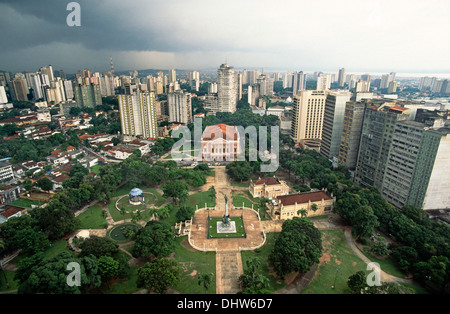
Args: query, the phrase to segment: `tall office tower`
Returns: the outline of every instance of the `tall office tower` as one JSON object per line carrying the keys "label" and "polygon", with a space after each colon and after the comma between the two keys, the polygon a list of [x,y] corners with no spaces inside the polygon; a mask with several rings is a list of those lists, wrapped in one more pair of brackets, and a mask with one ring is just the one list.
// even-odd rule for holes
{"label": "tall office tower", "polygon": [[64,80],[63,82],[65,95],[66,99],[66,100],[70,100],[74,98],[73,84],[72,81],[68,80]]}
{"label": "tall office tower", "polygon": [[126,95],[122,94],[118,95],[121,126],[122,135],[137,136],[141,136],[145,138],[158,138],[157,126],[156,105],[155,93],[151,92],[147,92],[143,93],[138,91],[131,95]]}
{"label": "tall office tower", "polygon": [[41,67],[39,71],[43,74],[44,74],[48,76],[49,81],[53,81],[54,80],[54,76],[53,69],[51,65],[45,67]]}
{"label": "tall office tower", "polygon": [[397,82],[395,81],[391,81],[388,86],[388,94],[392,94],[396,92],[397,90]]}
{"label": "tall office tower", "polygon": [[189,76],[190,82],[190,86],[192,90],[199,91],[200,79],[200,75],[198,71],[193,71],[191,72],[190,73],[190,78]]}
{"label": "tall office tower", "polygon": [[325,91],[330,89],[331,83],[331,76],[322,73],[322,74],[319,75],[317,79],[317,83],[316,90],[318,90]]}
{"label": "tall office tower", "polygon": [[296,95],[299,91],[306,90],[306,74],[302,71],[298,72],[300,73],[295,72],[293,76],[293,81],[292,85],[293,91],[293,95]]}
{"label": "tall office tower", "polygon": [[356,84],[355,89],[356,92],[369,92],[370,90],[370,81],[359,80]]}
{"label": "tall office tower", "polygon": [[393,134],[398,121],[408,120],[410,113],[410,109],[398,106],[395,102],[376,102],[372,100],[372,104],[366,108],[364,118],[361,134],[361,138],[358,157],[355,174],[355,182],[363,186],[372,186],[380,190],[383,182],[385,169]]}
{"label": "tall office tower", "polygon": [[217,82],[218,90],[218,102],[219,112],[229,112],[233,113],[236,111],[237,99],[237,85],[235,73],[234,68],[226,64],[222,64],[218,71],[218,84]]}
{"label": "tall office tower", "polygon": [[320,149],[320,154],[337,164],[337,160],[339,153],[339,149],[343,127],[346,104],[350,99],[352,95],[350,92],[342,91],[332,91],[327,94],[325,105],[323,122],[322,139]]}
{"label": "tall office tower", "polygon": [[79,107],[89,107],[93,108],[98,105],[102,105],[102,99],[100,90],[100,86],[95,84],[83,85],[75,83],[73,87],[73,91],[75,99]]}
{"label": "tall office tower", "polygon": [[168,83],[175,83],[177,79],[176,78],[176,70],[174,69],[172,69],[168,71]]}
{"label": "tall office tower", "polygon": [[169,122],[175,122],[182,123],[186,125],[193,122],[192,115],[191,93],[185,93],[181,90],[178,91],[170,92],[167,96],[169,116]]}
{"label": "tall office tower", "polygon": [[369,74],[365,74],[361,75],[360,79],[364,81],[369,82],[371,81],[371,75]]}
{"label": "tall office tower", "polygon": [[0,104],[4,104],[8,103],[8,99],[6,94],[5,87],[1,85],[0,86]]}
{"label": "tall office tower", "polygon": [[15,100],[20,101],[28,101],[28,92],[29,92],[26,80],[25,78],[20,78],[16,77],[12,79],[12,81],[13,93],[15,97]]}
{"label": "tall office tower", "polygon": [[317,91],[308,90],[304,91],[300,91],[293,99],[293,113],[290,136],[296,143],[300,143],[305,140],[320,140],[322,137],[322,130],[323,120],[326,98],[326,93],[323,91]]}
{"label": "tall office tower", "polygon": [[364,114],[367,105],[366,101],[356,101],[352,99],[351,101],[346,103],[344,118],[343,123],[343,127],[339,149],[339,153],[338,160],[340,165],[344,165],[351,171],[355,171],[358,155]]}
{"label": "tall office tower", "polygon": [[341,87],[344,87],[346,80],[346,73],[345,68],[340,68],[342,69],[339,69],[338,81],[338,85]]}
{"label": "tall office tower", "polygon": [[397,123],[394,134],[386,166],[382,189],[382,196],[399,209],[408,204],[427,210],[432,209],[445,209],[450,207],[450,179],[450,139],[450,127],[446,126],[443,119],[437,119],[428,124],[415,121],[402,121]]}

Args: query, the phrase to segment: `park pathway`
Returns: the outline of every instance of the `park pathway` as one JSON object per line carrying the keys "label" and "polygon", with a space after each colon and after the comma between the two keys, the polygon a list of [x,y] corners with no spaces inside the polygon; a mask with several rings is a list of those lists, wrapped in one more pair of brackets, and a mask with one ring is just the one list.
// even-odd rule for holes
{"label": "park pathway", "polygon": [[[234,249],[230,249],[230,247],[225,247],[221,246],[217,248],[216,255],[216,294],[235,294],[240,291],[239,277],[243,272],[241,254],[238,248]],[[230,210],[232,206],[232,198],[231,187],[225,167],[215,167],[215,179],[216,201],[216,211],[225,211],[225,194],[228,199],[228,209]]]}

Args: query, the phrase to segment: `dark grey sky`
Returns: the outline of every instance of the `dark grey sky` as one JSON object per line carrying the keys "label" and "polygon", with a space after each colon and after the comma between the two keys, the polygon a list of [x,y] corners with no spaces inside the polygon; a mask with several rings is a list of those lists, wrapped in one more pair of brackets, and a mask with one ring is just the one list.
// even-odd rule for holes
{"label": "dark grey sky", "polygon": [[326,0],[318,1],[288,0],[130,0],[79,0],[81,11],[81,27],[70,27],[66,24],[68,0],[0,0],[0,26],[2,30],[0,54],[0,70],[19,71],[36,71],[39,67],[50,64],[55,68],[71,73],[87,67],[95,71],[106,71],[109,67],[109,57],[113,56],[116,70],[156,68],[165,69],[174,68],[193,69],[216,68],[226,60],[229,64],[239,68],[262,67],[268,69],[337,71],[342,66],[349,72],[421,72],[430,73],[441,72],[450,73],[450,63],[447,58],[450,45],[447,35],[450,29],[450,1],[442,0],[419,1],[415,0]]}

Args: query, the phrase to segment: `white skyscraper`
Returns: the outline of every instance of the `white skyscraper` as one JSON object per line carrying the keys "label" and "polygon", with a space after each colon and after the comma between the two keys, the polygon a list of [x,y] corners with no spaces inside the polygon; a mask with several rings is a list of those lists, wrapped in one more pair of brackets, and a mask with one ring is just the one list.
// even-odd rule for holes
{"label": "white skyscraper", "polygon": [[345,68],[341,68],[339,71],[338,82],[339,86],[342,87],[344,86],[346,79],[346,73]]}
{"label": "white skyscraper", "polygon": [[236,111],[237,99],[237,83],[234,68],[226,64],[222,64],[218,71],[218,82],[217,86],[218,100],[218,112],[229,112],[233,113]]}
{"label": "white skyscraper", "polygon": [[175,83],[176,81],[176,71],[175,69],[171,69],[170,71],[169,69],[168,78],[168,83]]}
{"label": "white skyscraper", "polygon": [[8,101],[4,86],[0,86],[0,104],[4,104],[9,102]]}
{"label": "white skyscraper", "polygon": [[329,90],[331,85],[331,77],[330,75],[322,74],[318,76],[317,81],[317,85],[316,90],[325,91],[325,90]]}

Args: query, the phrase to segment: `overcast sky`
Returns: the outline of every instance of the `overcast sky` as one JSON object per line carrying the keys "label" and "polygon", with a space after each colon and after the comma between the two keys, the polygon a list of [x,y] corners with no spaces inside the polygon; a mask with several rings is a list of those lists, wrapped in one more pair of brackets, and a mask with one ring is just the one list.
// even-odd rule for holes
{"label": "overcast sky", "polygon": [[286,0],[107,0],[79,0],[81,11],[81,26],[70,27],[66,24],[68,0],[0,0],[0,70],[15,71],[36,71],[42,66],[51,64],[55,70],[62,69],[67,73],[74,73],[84,68],[102,72],[109,70],[109,57],[113,57],[115,70],[164,69],[216,69],[225,61],[237,68],[262,68],[269,70],[338,71],[342,66],[349,72],[391,72],[450,73],[450,42],[449,38],[450,24],[450,0],[324,0],[320,1]]}

